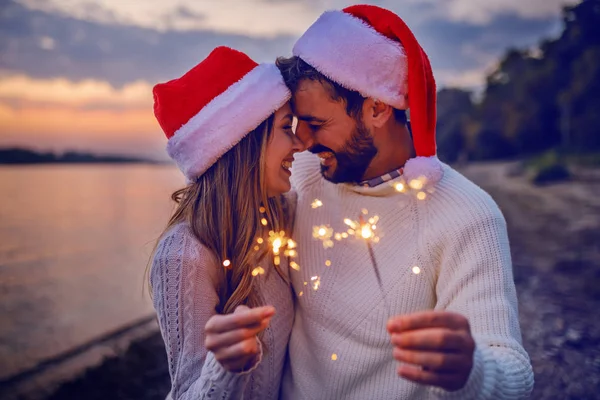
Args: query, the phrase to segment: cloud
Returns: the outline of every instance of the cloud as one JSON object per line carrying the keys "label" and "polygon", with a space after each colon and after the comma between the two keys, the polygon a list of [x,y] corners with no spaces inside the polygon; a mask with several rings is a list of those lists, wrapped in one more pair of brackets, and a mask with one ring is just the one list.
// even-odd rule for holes
{"label": "cloud", "polygon": [[0,77],[0,101],[16,104],[20,102],[29,106],[50,104],[58,106],[65,106],[82,109],[107,109],[152,108],[152,85],[144,81],[138,81],[127,84],[120,88],[115,88],[107,82],[88,79],[77,82],[73,82],[63,78],[41,79],[34,79],[24,75]]}
{"label": "cloud", "polygon": [[[152,114],[151,85],[179,76],[200,61],[217,45],[226,45],[242,50],[258,61],[272,61],[277,55],[289,55],[295,39],[326,9],[345,7],[348,0],[221,0],[217,2],[182,0],[167,2],[160,0],[131,1],[109,0],[0,0],[0,145],[19,143],[99,150],[128,148],[137,151],[164,155],[164,137]],[[372,3],[391,9],[406,20],[429,55],[440,88],[447,85],[481,88],[486,74],[508,47],[526,47],[559,30],[559,0],[379,0]]]}
{"label": "cloud", "polygon": [[[92,22],[71,17],[52,11],[35,10],[10,1],[0,15],[0,70],[28,75],[36,79],[64,77],[72,81],[88,79],[107,82],[116,87],[140,80],[154,83],[178,76],[197,63],[218,45],[228,45],[246,52],[257,61],[272,61],[277,55],[289,55],[297,35],[280,35],[272,37],[254,37],[238,34],[221,33],[209,30],[186,31],[170,30],[164,31],[117,23],[118,18],[110,13],[100,13],[109,23]],[[536,43],[540,37],[555,31],[559,20],[555,17],[528,19],[512,14],[498,14],[485,25],[474,22],[459,22],[436,16],[442,6],[434,7],[432,0],[409,0],[401,5],[390,0],[376,2],[406,17],[431,59],[435,71],[445,71],[437,78],[443,86],[453,71],[458,76],[463,76],[465,71],[478,70],[483,71],[502,54],[508,46],[529,46]],[[169,18],[184,17],[189,21],[202,20],[208,17],[185,3],[177,3],[163,19],[168,22]],[[249,16],[262,15],[262,9],[297,2],[294,0],[252,0],[261,6],[259,11],[254,10]],[[328,0],[322,6],[341,7],[338,0]],[[315,7],[316,2],[311,1],[302,7]],[[454,0],[449,0],[440,4],[454,4]],[[67,4],[78,0],[65,0]]]}
{"label": "cloud", "polygon": [[[172,30],[192,30],[199,31],[206,30],[230,34],[241,34],[253,37],[272,37],[284,34],[300,34],[322,11],[320,7],[311,7],[302,2],[271,2],[267,4],[262,0],[221,0],[217,2],[188,0],[181,0],[174,2],[159,0],[130,1],[110,0],[98,0],[93,3],[88,0],[17,0],[29,9],[91,22],[105,24],[117,24],[163,31]],[[319,3],[309,3],[314,6]]]}
{"label": "cloud", "polygon": [[[575,4],[581,2],[579,0],[485,0],[446,0],[443,2],[439,2],[444,13],[449,19],[456,21],[465,21],[480,24],[486,24],[492,22],[498,15],[512,15],[527,19],[546,19],[550,17],[555,17],[560,11],[563,5],[568,4]],[[432,3],[436,0],[425,0]]]}
{"label": "cloud", "polygon": [[166,140],[152,114],[151,108],[116,110],[83,110],[78,107],[71,107],[60,105],[35,105],[20,104],[17,108],[0,101],[0,147],[13,146],[33,146],[37,148],[61,150],[70,149],[129,154],[137,154],[166,159],[165,147]]}
{"label": "cloud", "polygon": [[[389,9],[395,12],[408,22],[412,24],[432,18],[440,18],[456,22],[466,22],[480,25],[484,25],[489,23],[499,16],[510,15],[525,19],[544,19],[557,16],[565,4],[578,4],[582,0],[376,0],[360,2],[375,5]],[[328,9],[341,9],[353,3],[346,0],[262,0],[263,2],[273,4],[305,4],[312,8],[318,13]]]}
{"label": "cloud", "polygon": [[91,79],[105,81],[117,86],[142,79],[153,83],[174,78],[180,75],[204,58],[216,46],[225,45],[240,49],[259,62],[272,61],[278,54],[288,54],[296,37],[290,36],[278,36],[271,38],[254,38],[241,35],[222,34],[211,31],[160,31],[128,25],[109,25],[85,21],[37,10],[32,10],[10,1],[0,14],[0,69],[14,73],[21,73],[36,78],[66,77],[71,80]]}
{"label": "cloud", "polygon": [[[556,31],[558,20],[554,18],[531,20],[512,15],[504,14],[496,17],[486,25],[481,25],[471,22],[456,22],[436,18],[422,23],[415,27],[414,31],[429,56],[438,80],[443,83],[447,82],[453,71],[457,76],[464,76],[465,71],[479,70],[483,80],[484,73],[489,69],[491,65],[495,64],[509,47],[529,47],[539,42],[540,38],[547,36]],[[438,74],[438,70],[445,73]]]}

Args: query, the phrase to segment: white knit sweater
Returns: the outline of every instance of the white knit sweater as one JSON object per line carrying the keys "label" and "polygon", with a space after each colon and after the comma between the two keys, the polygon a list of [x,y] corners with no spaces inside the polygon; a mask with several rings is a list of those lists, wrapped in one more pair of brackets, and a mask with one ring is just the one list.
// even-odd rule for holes
{"label": "white knit sweater", "polygon": [[[289,358],[282,386],[282,395],[284,399],[508,399],[527,398],[533,386],[533,375],[528,356],[522,347],[508,238],[504,219],[494,201],[482,190],[445,164],[444,177],[424,200],[417,199],[416,192],[399,193],[389,183],[370,188],[330,183],[321,178],[319,163],[315,155],[298,155],[293,168],[293,183],[298,196],[294,234],[298,244],[300,270],[290,272],[297,299],[295,320],[289,346]],[[399,377],[396,372],[398,364],[392,357],[392,346],[385,326],[389,317],[428,309],[455,311],[467,317],[476,342],[473,368],[465,388],[453,393],[436,388],[416,384]],[[354,237],[334,242],[334,247],[325,249],[313,236],[313,226],[328,225],[336,232],[346,232],[345,218],[356,220],[363,209],[380,217],[376,229],[381,241],[372,245],[383,282],[386,301],[378,284],[365,241]],[[322,200],[323,206],[312,209],[311,204],[316,199]],[[316,291],[310,285],[320,276],[320,285]]]}
{"label": "white knit sweater", "polygon": [[263,303],[275,306],[276,312],[263,336],[263,354],[258,364],[248,373],[239,374],[227,372],[216,360],[212,352],[208,352],[204,346],[204,327],[208,319],[216,313],[215,308],[218,304],[219,268],[223,268],[216,261],[211,252],[196,239],[188,225],[180,224],[172,228],[160,241],[154,257],[150,275],[154,303],[166,348],[172,388],[166,399],[173,400],[219,399],[278,399],[287,345],[293,319],[293,304],[289,285],[270,267],[265,274],[254,279]]}

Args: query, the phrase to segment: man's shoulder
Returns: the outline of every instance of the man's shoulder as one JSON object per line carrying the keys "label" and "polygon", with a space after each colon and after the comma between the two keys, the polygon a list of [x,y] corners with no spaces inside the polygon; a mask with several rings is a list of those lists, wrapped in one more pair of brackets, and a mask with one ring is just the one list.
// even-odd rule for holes
{"label": "man's shoulder", "polygon": [[503,219],[502,213],[497,204],[489,194],[476,184],[448,165],[444,165],[444,177],[436,186],[432,199],[431,206],[437,209],[442,209],[444,217],[459,225],[484,220],[499,218]]}

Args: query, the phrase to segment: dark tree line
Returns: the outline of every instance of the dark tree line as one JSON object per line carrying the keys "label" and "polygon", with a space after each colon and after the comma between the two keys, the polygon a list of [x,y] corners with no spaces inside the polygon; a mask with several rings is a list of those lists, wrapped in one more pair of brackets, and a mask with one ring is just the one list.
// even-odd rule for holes
{"label": "dark tree line", "polygon": [[471,160],[498,159],[533,155],[552,149],[573,153],[600,152],[600,0],[583,0],[580,4],[563,8],[563,31],[558,38],[542,41],[535,50],[512,49],[504,56],[496,70],[489,75],[480,101],[474,103],[470,92],[459,89],[442,89],[438,95],[438,143],[440,158],[451,163],[464,158]]}

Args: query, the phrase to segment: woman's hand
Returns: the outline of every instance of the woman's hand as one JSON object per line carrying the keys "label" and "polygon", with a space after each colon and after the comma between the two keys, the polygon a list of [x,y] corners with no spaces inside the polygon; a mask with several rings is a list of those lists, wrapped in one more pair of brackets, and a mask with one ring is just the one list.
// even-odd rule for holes
{"label": "woman's hand", "polygon": [[231,372],[241,372],[252,367],[261,351],[258,341],[257,334],[267,328],[272,317],[275,313],[275,308],[271,306],[264,306],[251,309],[240,304],[231,315],[214,315],[207,322],[205,328],[205,345],[208,350],[214,353],[216,360],[227,370]]}

